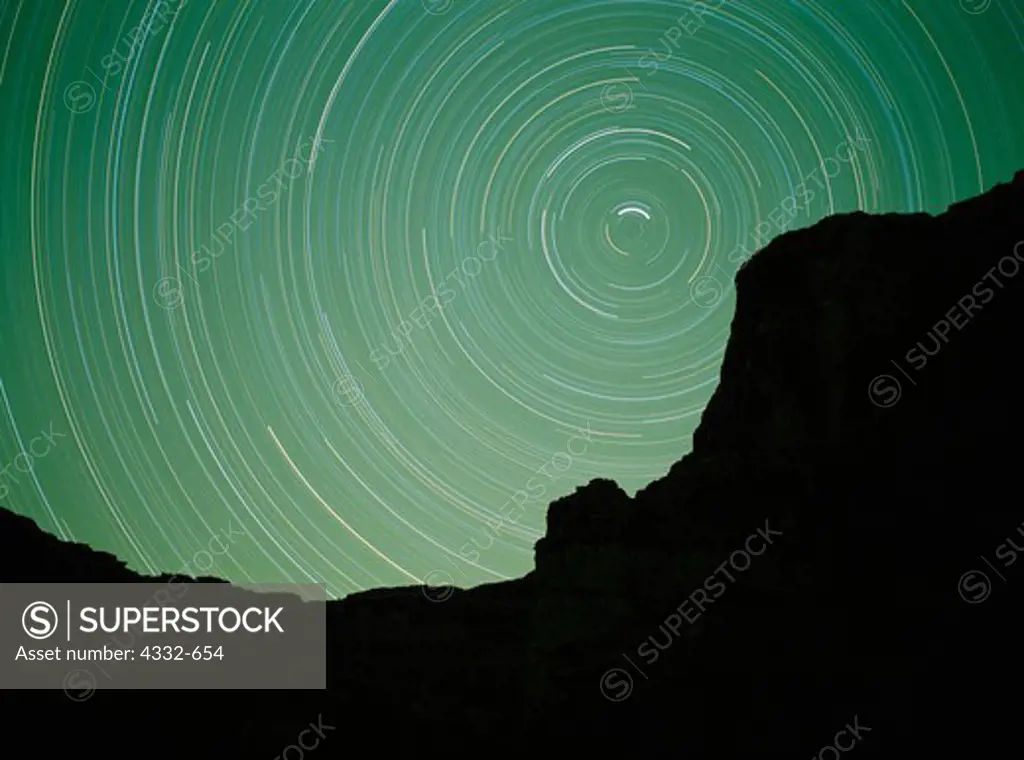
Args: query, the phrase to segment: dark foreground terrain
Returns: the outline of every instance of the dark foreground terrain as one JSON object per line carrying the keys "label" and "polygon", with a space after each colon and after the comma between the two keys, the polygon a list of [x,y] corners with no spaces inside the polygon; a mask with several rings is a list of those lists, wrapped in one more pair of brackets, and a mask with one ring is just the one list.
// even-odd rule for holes
{"label": "dark foreground terrain", "polygon": [[[577,749],[691,757],[927,757],[973,758],[1019,751],[1022,597],[1024,593],[1024,504],[1018,491],[1024,416],[1018,359],[1024,318],[1024,171],[1013,180],[940,216],[844,214],[781,237],[753,257],[737,276],[738,305],[717,391],[705,412],[691,452],[632,500],[611,481],[595,481],[549,506],[547,535],[536,545],[536,571],[521,579],[465,591],[412,588],[363,593],[329,604],[329,692],[96,692],[80,703],[61,692],[0,692],[3,757],[63,757],[70,752],[112,757],[330,758],[413,744],[465,755],[505,755],[515,745],[547,750]],[[141,581],[114,558],[43,534],[31,521],[0,511],[0,581]],[[311,722],[325,727],[289,750]]]}

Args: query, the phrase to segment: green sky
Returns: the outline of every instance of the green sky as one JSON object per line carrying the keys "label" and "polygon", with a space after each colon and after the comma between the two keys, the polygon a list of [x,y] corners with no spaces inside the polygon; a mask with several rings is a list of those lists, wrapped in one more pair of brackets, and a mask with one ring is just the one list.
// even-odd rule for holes
{"label": "green sky", "polygon": [[702,410],[714,390],[735,304],[730,279],[749,249],[835,212],[940,212],[1024,169],[1024,6],[1010,0],[719,0],[698,17],[687,0],[552,0],[238,1],[15,0],[0,4],[0,256],[0,504],[37,520],[44,530],[115,553],[141,572],[200,570],[245,582],[324,582],[335,596],[377,586],[446,580],[465,586],[522,575],[530,569],[547,502],[598,476],[615,478],[632,493],[687,452]]}

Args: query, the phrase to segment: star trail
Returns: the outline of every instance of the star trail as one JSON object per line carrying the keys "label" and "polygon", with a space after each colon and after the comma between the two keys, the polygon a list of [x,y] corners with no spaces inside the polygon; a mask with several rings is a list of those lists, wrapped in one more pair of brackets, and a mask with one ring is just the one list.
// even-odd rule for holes
{"label": "star trail", "polygon": [[333,596],[442,576],[463,587],[521,576],[533,567],[533,543],[544,533],[546,504],[596,477],[612,478],[633,494],[684,455],[715,386],[735,306],[732,277],[746,259],[776,236],[838,213],[938,212],[1004,181],[1024,165],[1024,6],[1010,0],[373,0],[161,0],[10,0],[0,4],[0,108],[3,114],[0,339],[0,505],[31,517],[53,534],[114,553],[141,572],[179,571],[224,530],[246,535],[212,555],[209,573],[240,582],[325,583]]}

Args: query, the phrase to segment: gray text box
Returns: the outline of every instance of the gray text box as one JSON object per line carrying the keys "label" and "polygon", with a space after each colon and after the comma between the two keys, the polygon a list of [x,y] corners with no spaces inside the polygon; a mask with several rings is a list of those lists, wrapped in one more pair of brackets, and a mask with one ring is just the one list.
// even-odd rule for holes
{"label": "gray text box", "polygon": [[64,689],[73,700],[102,689],[326,689],[326,589],[320,585],[233,586],[225,583],[170,582],[162,584],[3,584],[0,588],[0,688],[31,689]]}

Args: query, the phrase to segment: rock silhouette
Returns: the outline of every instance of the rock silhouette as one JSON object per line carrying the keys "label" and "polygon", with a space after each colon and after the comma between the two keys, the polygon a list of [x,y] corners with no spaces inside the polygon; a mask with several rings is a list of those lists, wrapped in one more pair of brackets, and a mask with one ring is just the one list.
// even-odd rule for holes
{"label": "rock silhouette", "polygon": [[[1024,509],[1017,490],[1023,412],[1016,362],[1024,316],[1024,174],[940,215],[840,215],[778,238],[743,265],[736,278],[737,308],[717,390],[706,408],[691,452],[632,499],[612,481],[596,480],[549,505],[546,535],[536,544],[536,569],[522,579],[467,590],[416,588],[369,591],[329,604],[329,691],[285,693],[100,691],[78,704],[59,692],[4,692],[0,712],[9,745],[34,735],[54,757],[61,740],[116,756],[277,757],[311,721],[331,725],[310,755],[341,758],[367,740],[384,747],[406,742],[486,753],[563,737],[579,748],[627,743],[637,752],[671,749],[690,757],[922,756],[932,750],[966,758],[1014,746],[1020,676],[1021,605],[1024,581],[1014,545],[1024,546]],[[0,511],[0,578],[5,582],[142,581],[116,558],[46,535],[27,519]]]}

